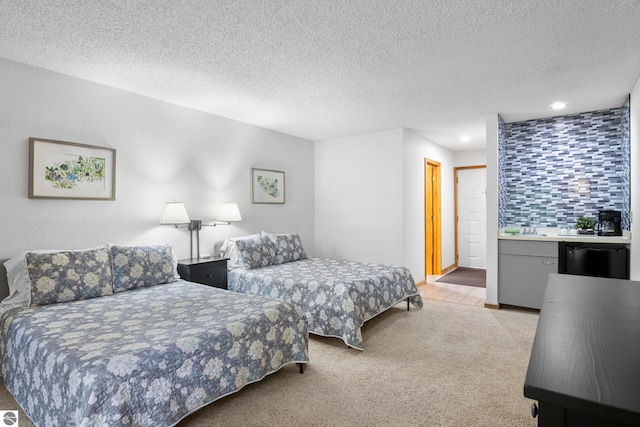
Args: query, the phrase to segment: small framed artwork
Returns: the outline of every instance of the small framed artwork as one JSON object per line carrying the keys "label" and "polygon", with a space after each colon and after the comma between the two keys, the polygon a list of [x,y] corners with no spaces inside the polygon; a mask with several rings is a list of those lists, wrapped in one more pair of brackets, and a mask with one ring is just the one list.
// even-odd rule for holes
{"label": "small framed artwork", "polygon": [[281,171],[252,168],[251,171],[251,185],[252,203],[261,204],[285,204],[285,173]]}
{"label": "small framed artwork", "polygon": [[68,199],[107,200],[115,200],[115,192],[116,150],[108,148],[76,143],[36,138],[29,138],[29,198]]}

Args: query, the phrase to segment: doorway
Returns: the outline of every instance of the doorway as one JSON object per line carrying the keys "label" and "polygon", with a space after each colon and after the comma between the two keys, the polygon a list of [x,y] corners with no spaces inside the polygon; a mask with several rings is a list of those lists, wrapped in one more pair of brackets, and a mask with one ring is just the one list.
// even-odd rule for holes
{"label": "doorway", "polygon": [[425,158],[425,243],[425,278],[429,275],[438,275],[442,273],[441,249],[442,245],[441,230],[441,163]]}
{"label": "doorway", "polygon": [[455,239],[456,263],[458,267],[464,267],[486,269],[486,165],[480,166],[458,167],[454,168],[455,216]]}

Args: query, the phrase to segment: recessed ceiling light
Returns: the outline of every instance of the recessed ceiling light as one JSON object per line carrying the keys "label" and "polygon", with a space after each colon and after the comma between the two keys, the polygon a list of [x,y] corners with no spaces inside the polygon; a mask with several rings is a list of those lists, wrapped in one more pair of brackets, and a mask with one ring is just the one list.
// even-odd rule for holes
{"label": "recessed ceiling light", "polygon": [[567,105],[567,103],[563,102],[555,102],[548,106],[549,109],[556,110],[560,110],[564,109]]}
{"label": "recessed ceiling light", "polygon": [[470,137],[468,135],[464,135],[460,137],[460,141],[463,142],[468,142],[470,141]]}

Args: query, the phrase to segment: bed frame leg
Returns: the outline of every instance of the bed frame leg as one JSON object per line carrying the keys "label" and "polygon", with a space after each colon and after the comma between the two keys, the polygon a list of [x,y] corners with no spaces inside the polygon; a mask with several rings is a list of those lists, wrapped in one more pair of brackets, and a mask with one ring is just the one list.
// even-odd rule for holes
{"label": "bed frame leg", "polygon": [[304,373],[304,364],[302,363],[297,363],[297,364],[299,368],[299,373],[302,374]]}
{"label": "bed frame leg", "polygon": [[410,302],[408,297],[407,300],[407,311],[410,311]]}

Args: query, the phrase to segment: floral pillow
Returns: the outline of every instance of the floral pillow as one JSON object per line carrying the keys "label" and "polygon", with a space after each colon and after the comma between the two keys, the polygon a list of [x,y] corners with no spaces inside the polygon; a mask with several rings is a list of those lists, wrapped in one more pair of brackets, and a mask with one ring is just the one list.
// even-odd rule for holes
{"label": "floral pillow", "polygon": [[227,238],[223,243],[219,250],[220,257],[228,258],[227,267],[229,271],[235,268],[239,268],[240,266],[238,262],[238,251],[236,245],[236,241],[240,239],[259,237],[259,234],[253,234],[255,235],[240,236],[242,237]]}
{"label": "floral pillow", "polygon": [[26,252],[26,258],[28,275],[31,283],[30,290],[30,306],[37,306],[79,300],[113,294],[111,264],[109,258],[109,251],[105,248],[79,251],[64,251],[49,253]]}
{"label": "floral pillow", "polygon": [[119,292],[166,283],[174,282],[176,279],[174,273],[174,257],[171,245],[127,246],[110,245],[110,249],[113,266],[113,288],[114,292]]}
{"label": "floral pillow", "polygon": [[248,269],[252,269],[275,264],[276,250],[274,244],[267,236],[255,235],[236,240],[237,256],[237,261],[239,268]]}
{"label": "floral pillow", "polygon": [[276,249],[276,255],[274,264],[280,264],[308,258],[306,253],[302,245],[301,240],[298,234],[272,234],[263,232],[263,236],[267,237],[273,242]]}

